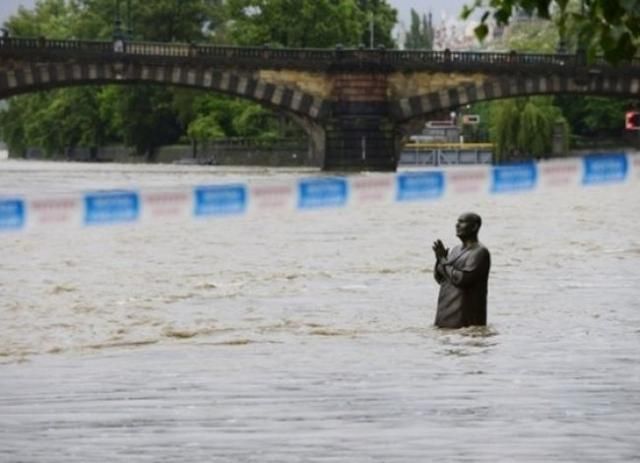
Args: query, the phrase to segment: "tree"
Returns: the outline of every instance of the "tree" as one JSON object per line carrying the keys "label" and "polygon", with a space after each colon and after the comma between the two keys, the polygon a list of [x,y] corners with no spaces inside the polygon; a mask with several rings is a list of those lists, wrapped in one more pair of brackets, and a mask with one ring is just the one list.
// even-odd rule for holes
{"label": "tree", "polygon": [[71,25],[73,22],[72,18],[76,10],[75,5],[71,5],[65,0],[44,0],[37,3],[32,11],[24,8],[20,8],[17,14],[11,17],[4,25],[12,35],[26,37],[33,37],[46,36],[52,38],[69,38],[74,36]]}
{"label": "tree", "polygon": [[285,47],[333,47],[338,43],[348,46],[357,46],[365,30],[364,18],[355,0],[316,0],[312,2],[304,0],[228,0],[227,5],[228,16],[231,21],[230,36],[235,43],[242,45],[256,45],[269,44]]}
{"label": "tree", "polygon": [[511,158],[534,157],[542,157],[551,153],[553,132],[555,124],[562,124],[567,131],[568,127],[566,121],[557,107],[553,106],[551,97],[530,97],[526,98],[509,99],[493,103],[491,108],[490,125],[490,135],[495,145],[495,153],[498,160],[507,160]]}
{"label": "tree", "polygon": [[102,116],[110,122],[110,129],[122,136],[124,143],[128,146],[135,147],[137,154],[146,155],[147,159],[152,160],[158,147],[167,144],[175,143],[182,133],[176,112],[172,105],[173,97],[170,89],[166,87],[146,85],[135,85],[133,86],[109,86],[101,95],[101,102]]}
{"label": "tree", "polygon": [[24,112],[28,110],[27,107],[35,100],[24,97],[15,97],[0,114],[0,138],[6,142],[10,152],[23,156],[28,146],[25,133]]}
{"label": "tree", "polygon": [[234,118],[233,123],[236,133],[241,137],[267,140],[279,138],[279,132],[277,120],[273,113],[261,106],[254,104],[244,106],[239,114]]}
{"label": "tree", "polygon": [[639,102],[635,100],[607,98],[590,96],[580,97],[572,95],[556,96],[556,103],[562,110],[566,117],[570,122],[574,133],[578,136],[601,140],[603,138],[620,138],[624,132],[623,120],[625,112],[631,108],[637,107]]}
{"label": "tree", "polygon": [[506,25],[518,10],[547,19],[556,13],[558,26],[562,32],[568,22],[573,22],[580,44],[584,46],[590,58],[601,52],[605,58],[612,63],[632,59],[640,46],[640,3],[636,0],[580,0],[580,7],[576,10],[573,3],[568,0],[489,0],[477,0],[473,5],[464,7],[461,17],[468,19],[475,10],[483,10],[480,25],[475,28],[476,36],[481,40],[488,35],[488,21],[492,17],[498,25]]}
{"label": "tree", "polygon": [[416,49],[431,50],[433,47],[434,31],[431,20],[431,15],[429,15],[429,19],[427,21],[427,16],[423,14],[422,19],[414,9],[411,9],[411,24],[410,29],[406,36],[404,45],[405,49]]}
{"label": "tree", "polygon": [[[47,154],[60,153],[71,147],[82,146],[95,147],[105,142],[106,136],[103,122],[100,118],[97,102],[97,88],[86,87],[63,89],[18,97],[9,100],[7,109],[1,113],[1,131],[11,150],[15,152],[23,152],[29,145],[43,148]],[[60,0],[43,0],[38,2],[33,10],[22,9],[5,24],[12,34],[31,37],[44,35],[55,38],[67,38],[76,37],[78,23],[75,19],[81,10],[79,3]]]}
{"label": "tree", "polygon": [[144,0],[138,0],[132,3],[132,17],[134,38],[152,41],[173,42],[202,42],[213,25],[211,20],[215,15],[216,11],[222,9],[222,0],[156,0],[152,1]]}
{"label": "tree", "polygon": [[362,13],[360,17],[360,21],[364,21],[363,34],[360,40],[361,44],[370,44],[371,38],[370,26],[373,21],[373,34],[374,46],[382,45],[387,48],[395,48],[395,42],[392,36],[392,32],[397,20],[397,11],[388,4],[387,0],[358,0],[357,4]]}
{"label": "tree", "polygon": [[212,113],[205,113],[194,119],[189,126],[187,132],[188,136],[193,142],[208,141],[225,138],[225,134],[217,119],[216,115]]}
{"label": "tree", "polygon": [[384,0],[227,0],[227,17],[230,21],[229,32],[233,42],[242,45],[257,45],[268,44],[285,47],[311,47],[330,48],[340,44],[353,47],[363,44],[369,44],[370,21],[373,20],[375,42],[390,48],[394,46],[391,33],[396,21],[397,12]]}
{"label": "tree", "polygon": [[87,86],[53,91],[18,97],[12,99],[6,110],[0,113],[0,132],[12,152],[23,153],[28,146],[40,147],[49,155],[62,153],[71,148],[80,146],[94,148],[102,145],[107,141],[108,133],[106,126],[100,116],[96,90]]}
{"label": "tree", "polygon": [[[553,53],[557,52],[561,45],[560,35],[557,29],[551,21],[526,21],[513,24],[508,30],[503,37],[502,45],[504,49],[525,53]],[[562,46],[569,46],[563,42]]]}

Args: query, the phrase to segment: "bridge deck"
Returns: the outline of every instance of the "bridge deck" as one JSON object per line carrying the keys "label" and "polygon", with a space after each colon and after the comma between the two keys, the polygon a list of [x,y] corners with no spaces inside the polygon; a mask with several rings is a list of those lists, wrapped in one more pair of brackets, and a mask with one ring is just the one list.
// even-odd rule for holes
{"label": "bridge deck", "polygon": [[[473,69],[477,71],[488,70],[507,70],[547,67],[553,68],[557,72],[562,69],[572,69],[587,66],[583,56],[571,54],[553,54],[502,52],[464,52],[456,51],[398,50],[337,47],[333,49],[256,47],[245,47],[197,44],[112,41],[65,40],[37,38],[0,37],[0,57],[30,58],[43,54],[50,58],[56,56],[60,58],[71,57],[77,60],[101,58],[122,60],[128,57],[143,57],[174,61],[188,59],[191,63],[198,62],[205,64],[231,62],[240,67],[262,68],[315,69],[373,68],[378,71],[419,70],[446,67],[453,70]],[[636,71],[640,66],[640,58],[621,64],[614,69],[624,73],[626,69]],[[599,58],[588,64],[590,69],[606,68],[610,74],[612,66]]]}

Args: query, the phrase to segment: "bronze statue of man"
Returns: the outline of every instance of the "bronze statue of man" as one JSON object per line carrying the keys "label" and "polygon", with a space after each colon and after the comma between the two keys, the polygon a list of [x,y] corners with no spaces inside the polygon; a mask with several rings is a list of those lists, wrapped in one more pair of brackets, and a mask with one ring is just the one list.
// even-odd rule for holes
{"label": "bronze statue of man", "polygon": [[456,234],[462,243],[451,250],[445,248],[440,238],[435,241],[432,248],[436,259],[434,270],[434,278],[440,286],[435,326],[445,328],[459,328],[474,325],[486,325],[487,317],[487,289],[491,262],[489,250],[478,240],[478,233],[482,223],[481,217],[474,213],[464,213],[458,219],[456,225]]}

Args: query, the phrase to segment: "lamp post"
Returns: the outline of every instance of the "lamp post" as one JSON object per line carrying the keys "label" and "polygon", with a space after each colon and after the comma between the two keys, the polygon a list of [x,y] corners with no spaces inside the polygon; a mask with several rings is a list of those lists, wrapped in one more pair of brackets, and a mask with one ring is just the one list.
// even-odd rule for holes
{"label": "lamp post", "polygon": [[130,41],[132,39],[133,35],[132,17],[131,14],[131,0],[127,0],[126,9],[127,7],[127,37]]}
{"label": "lamp post", "polygon": [[369,11],[369,30],[370,48],[373,49],[374,47],[374,15],[373,11]]}
{"label": "lamp post", "polygon": [[114,23],[113,38],[118,39],[122,38],[122,24],[120,12],[120,0],[116,0],[115,2]]}
{"label": "lamp post", "polygon": [[[126,23],[127,24],[123,24],[123,17],[121,9],[122,0],[115,0],[114,26],[114,30],[113,35],[114,40],[121,39],[131,39],[133,31],[132,31],[131,8],[131,0],[126,0],[126,8],[125,15]],[[124,26],[126,25],[126,29]]]}
{"label": "lamp post", "polygon": [[[578,35],[578,41],[576,51],[578,62],[581,64],[586,64],[586,54],[585,39],[585,35],[582,30]],[[582,20],[585,21],[585,16],[586,12],[585,5],[585,0],[580,0],[580,15]]]}

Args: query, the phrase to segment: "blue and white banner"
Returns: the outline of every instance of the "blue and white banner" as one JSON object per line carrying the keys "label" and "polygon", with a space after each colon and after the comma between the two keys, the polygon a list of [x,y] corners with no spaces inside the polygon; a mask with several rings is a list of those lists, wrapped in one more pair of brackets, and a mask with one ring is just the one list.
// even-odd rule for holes
{"label": "blue and white banner", "polygon": [[410,172],[398,174],[396,178],[397,182],[397,189],[396,200],[400,202],[409,201],[429,200],[439,198],[444,194],[445,188],[445,179],[443,171],[425,171],[423,172]]}
{"label": "blue and white banner", "polygon": [[298,182],[298,197],[297,206],[300,210],[334,207],[344,207],[347,203],[349,191],[348,183],[346,178],[314,178],[310,179],[303,179]]}
{"label": "blue and white banner", "polygon": [[492,176],[491,193],[508,193],[528,191],[536,188],[537,184],[537,165],[533,162],[527,162],[510,165],[494,166],[492,169]]}
{"label": "blue and white banner", "polygon": [[584,166],[583,185],[589,185],[608,183],[616,183],[626,180],[629,169],[629,163],[626,155],[622,153],[614,153],[610,154],[594,154],[583,157]]}
{"label": "blue and white banner", "polygon": [[140,209],[139,193],[132,191],[112,191],[108,192],[91,193],[84,196],[84,225],[101,225],[136,222],[139,219]]}
{"label": "blue and white banner", "polygon": [[244,214],[247,208],[248,201],[247,188],[245,184],[234,184],[230,185],[216,185],[195,187],[195,208],[194,213],[196,217]]}
{"label": "blue and white banner", "polygon": [[0,231],[5,230],[19,230],[24,228],[26,220],[26,211],[25,202],[21,199],[0,199]]}
{"label": "blue and white banner", "polygon": [[631,180],[640,182],[640,155],[629,155],[622,153],[601,153],[583,157],[495,166],[485,165],[458,166],[406,170],[393,174],[372,173],[345,177],[319,177],[288,180],[209,185],[140,191],[134,190],[115,190],[70,194],[24,197],[18,194],[0,198],[0,231],[16,231],[63,226],[79,227],[171,221],[184,221],[199,218],[238,216],[309,211],[438,200],[447,196],[488,194],[523,193],[549,189],[597,185],[620,184]]}

